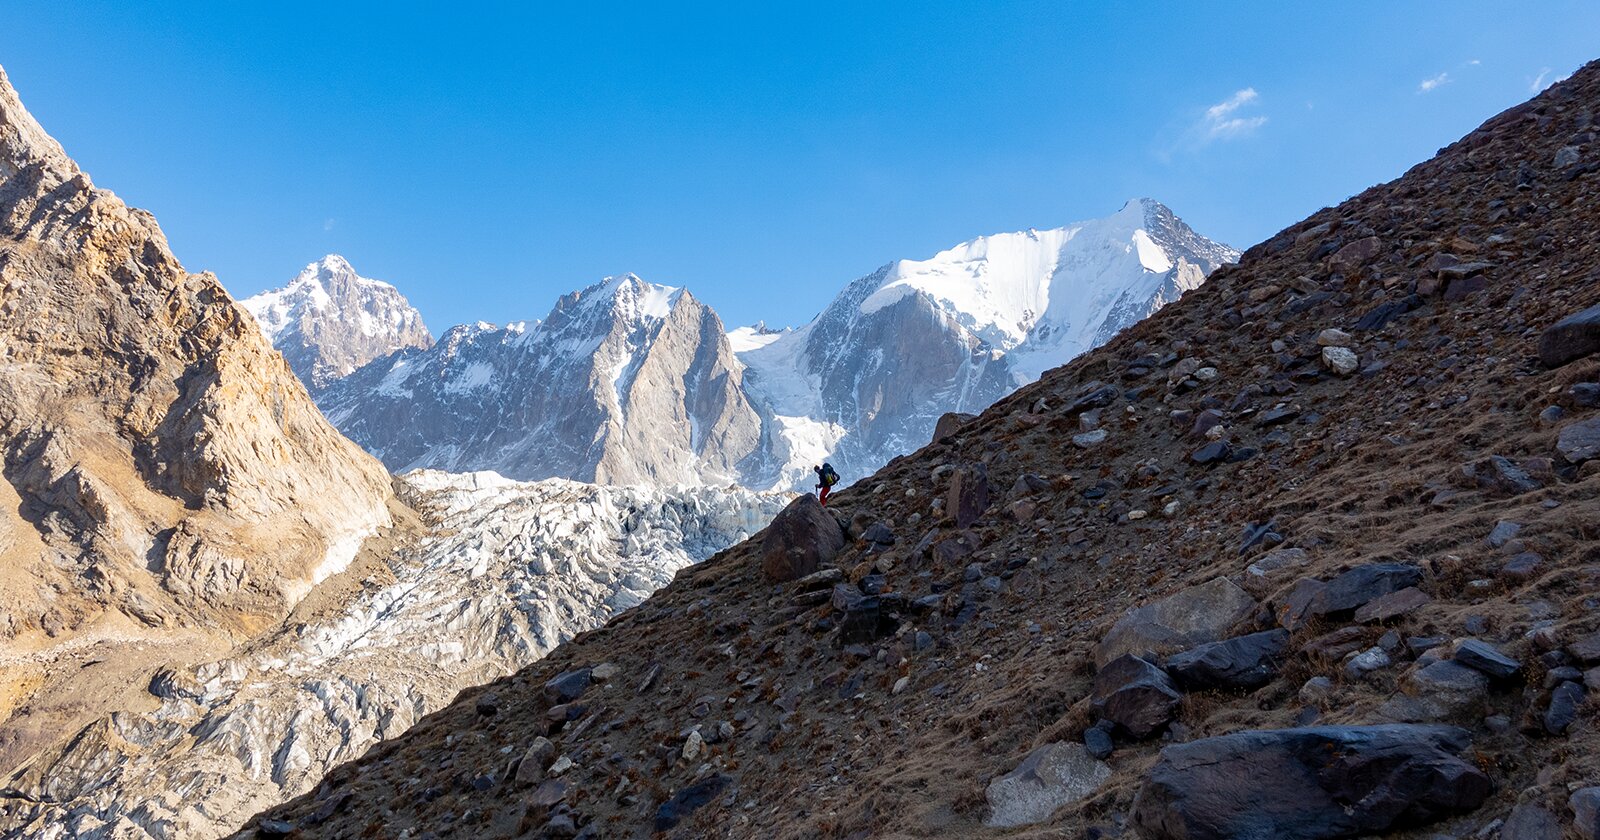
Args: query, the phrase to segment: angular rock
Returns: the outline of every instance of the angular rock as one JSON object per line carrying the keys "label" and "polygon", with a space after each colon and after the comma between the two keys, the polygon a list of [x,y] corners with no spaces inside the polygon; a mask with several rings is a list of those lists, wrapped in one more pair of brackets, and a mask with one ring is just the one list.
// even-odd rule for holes
{"label": "angular rock", "polygon": [[939,417],[936,423],[933,438],[933,443],[939,443],[957,434],[963,426],[978,418],[976,414],[953,412],[947,412]]}
{"label": "angular rock", "polygon": [[1380,709],[1380,713],[1392,719],[1406,721],[1435,721],[1471,718],[1481,714],[1490,683],[1489,678],[1481,672],[1450,660],[1437,660],[1413,671],[1401,679],[1400,686],[1404,694],[1387,701]]}
{"label": "angular rock", "polygon": [[1591,786],[1578,789],[1571,794],[1568,803],[1574,814],[1574,827],[1583,840],[1600,840],[1600,786]]}
{"label": "angular rock", "polygon": [[1095,649],[1094,656],[1097,665],[1102,666],[1124,653],[1167,654],[1224,638],[1232,627],[1255,612],[1257,603],[1250,595],[1226,578],[1218,577],[1206,583],[1179,591],[1170,596],[1132,610],[1120,618]]}
{"label": "angular rock", "polygon": [[1600,456],[1600,417],[1594,417],[1587,420],[1572,423],[1562,428],[1558,435],[1556,450],[1570,463],[1579,464]]}
{"label": "angular rock", "polygon": [[1405,615],[1420,607],[1432,602],[1432,598],[1415,587],[1409,587],[1383,595],[1365,604],[1356,610],[1352,619],[1359,623],[1386,622]]}
{"label": "angular rock", "polygon": [[1136,739],[1144,739],[1160,732],[1175,716],[1182,699],[1166,673],[1146,660],[1129,654],[1119,657],[1100,669],[1095,678],[1091,692],[1091,708],[1104,719],[1115,724]]}
{"label": "angular rock", "polygon": [[986,468],[979,463],[956,471],[946,497],[945,513],[955,519],[956,527],[962,529],[968,528],[978,520],[989,506],[989,482]]}
{"label": "angular rock", "polygon": [[556,753],[556,746],[544,736],[536,737],[522,756],[514,777],[518,783],[529,785],[539,782],[544,777],[544,771],[554,760]]}
{"label": "angular rock", "polygon": [[654,817],[654,829],[659,832],[667,831],[677,826],[684,818],[713,801],[731,784],[732,778],[723,774],[713,774],[680,790],[657,808]]}
{"label": "angular rock", "polygon": [[1104,759],[1108,757],[1114,752],[1115,746],[1111,732],[1114,727],[1107,722],[1103,721],[1086,729],[1083,736],[1085,748],[1091,756],[1097,759]]}
{"label": "angular rock", "polygon": [[1194,463],[1203,465],[1215,463],[1226,459],[1231,453],[1231,447],[1225,441],[1214,441],[1203,446],[1191,453],[1190,458]]}
{"label": "angular rock", "polygon": [[1074,446],[1083,449],[1089,449],[1105,441],[1108,436],[1108,432],[1104,429],[1098,429],[1075,435],[1071,439]]}
{"label": "angular rock", "polygon": [[1543,557],[1535,552],[1523,552],[1514,556],[1501,567],[1498,574],[1501,578],[1516,584],[1525,583],[1538,577],[1543,566]]}
{"label": "angular rock", "polygon": [[1565,734],[1568,728],[1576,721],[1585,697],[1585,690],[1583,684],[1576,682],[1564,682],[1552,690],[1550,702],[1543,717],[1544,728],[1549,734],[1558,736]]}
{"label": "angular rock", "polygon": [[1227,840],[1241,838],[1340,838],[1426,824],[1478,808],[1491,792],[1491,781],[1474,765],[1458,757],[1470,744],[1468,733],[1456,727],[1398,725],[1335,726],[1235,733],[1166,747],[1135,798],[1130,819],[1145,838],[1159,840]]}
{"label": "angular rock", "polygon": [[1375,563],[1356,567],[1330,580],[1312,597],[1308,606],[1308,613],[1313,616],[1328,617],[1349,613],[1380,597],[1419,584],[1422,579],[1422,570],[1414,565],[1393,563]]}
{"label": "angular rock", "polygon": [[1354,373],[1360,366],[1359,356],[1353,351],[1346,347],[1338,346],[1327,346],[1322,349],[1321,360],[1324,367],[1339,376],[1347,376]]}
{"label": "angular rock", "polygon": [[1521,662],[1505,655],[1491,645],[1476,639],[1469,639],[1459,642],[1452,656],[1455,661],[1482,672],[1494,679],[1507,680],[1521,670]]}
{"label": "angular rock", "polygon": [[1089,796],[1111,776],[1111,770],[1105,763],[1093,758],[1081,744],[1057,742],[1040,747],[1032,752],[1011,772],[996,778],[989,784],[986,793],[990,809],[985,824],[991,827],[1006,828],[1044,822],[1059,808]]}
{"label": "angular rock", "polygon": [[1486,539],[1489,544],[1493,547],[1499,548],[1514,539],[1523,527],[1520,523],[1503,520],[1499,520],[1495,525]]}
{"label": "angular rock", "polygon": [[1589,666],[1600,662],[1600,631],[1582,637],[1569,644],[1565,650],[1583,666]]}
{"label": "angular rock", "polygon": [[1167,661],[1166,670],[1178,684],[1188,690],[1205,689],[1248,690],[1258,688],[1270,682],[1278,673],[1278,665],[1286,651],[1290,636],[1287,630],[1275,629],[1199,646],[1175,655]]}
{"label": "angular rock", "polygon": [[766,530],[761,545],[762,570],[768,579],[777,582],[796,580],[815,573],[821,565],[831,562],[845,544],[845,536],[837,520],[810,493],[798,497],[776,516]]}
{"label": "angular rock", "polygon": [[585,693],[591,684],[592,672],[590,668],[581,668],[567,671],[557,675],[546,682],[543,687],[544,696],[553,703],[563,704],[571,702]]}
{"label": "angular rock", "polygon": [[1305,566],[1310,562],[1309,554],[1302,548],[1279,548],[1266,553],[1246,568],[1246,573],[1254,577],[1265,578],[1277,572]]}
{"label": "angular rock", "polygon": [[1506,819],[1500,830],[1499,840],[1559,840],[1563,834],[1561,826],[1555,815],[1536,803],[1532,802],[1524,802],[1517,805]]}
{"label": "angular rock", "polygon": [[1329,328],[1321,331],[1318,335],[1316,341],[1319,346],[1328,347],[1350,347],[1353,342],[1352,336],[1345,331],[1334,328]]}
{"label": "angular rock", "polygon": [[1549,368],[1559,367],[1577,359],[1600,352],[1600,305],[1595,305],[1568,316],[1545,330],[1540,336],[1538,354],[1542,363]]}

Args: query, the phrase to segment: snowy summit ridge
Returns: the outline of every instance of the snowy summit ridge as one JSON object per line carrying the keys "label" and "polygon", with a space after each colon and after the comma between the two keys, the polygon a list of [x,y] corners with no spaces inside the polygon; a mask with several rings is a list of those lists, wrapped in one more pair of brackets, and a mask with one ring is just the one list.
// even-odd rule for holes
{"label": "snowy summit ridge", "polygon": [[451,329],[432,350],[406,350],[374,363],[331,388],[318,402],[339,427],[397,471],[423,467],[460,471],[491,469],[520,480],[560,477],[607,483],[742,483],[752,487],[804,488],[813,465],[829,459],[848,481],[924,444],[945,411],[974,412],[1111,337],[1200,284],[1216,268],[1239,254],[1196,233],[1161,203],[1137,198],[1107,217],[1057,228],[982,236],[920,260],[897,260],[847,285],[825,310],[801,328],[774,330],[761,323],[726,331],[717,315],[688,292],[624,274],[562,297],[544,321],[501,328],[485,324]]}
{"label": "snowy summit ridge", "polygon": [[369,362],[406,347],[428,348],[433,340],[419,313],[392,284],[360,276],[345,258],[332,253],[306,266],[287,286],[244,299],[239,303],[255,318],[270,341],[281,351],[293,370],[314,394]]}

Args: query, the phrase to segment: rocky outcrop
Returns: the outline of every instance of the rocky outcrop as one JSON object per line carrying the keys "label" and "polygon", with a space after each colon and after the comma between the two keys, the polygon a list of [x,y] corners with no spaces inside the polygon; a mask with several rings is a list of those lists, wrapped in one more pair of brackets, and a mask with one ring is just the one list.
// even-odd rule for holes
{"label": "rocky outcrop", "polygon": [[609,484],[724,484],[742,477],[742,464],[758,450],[761,423],[743,391],[742,373],[717,314],[684,290],[655,285],[628,274],[563,297],[543,322],[497,327],[481,324],[452,328],[430,351],[407,350],[379,360],[335,384],[319,397],[319,404],[337,426],[399,473],[419,467],[457,471],[492,470],[516,479],[533,480],[555,477]]}
{"label": "rocky outcrop", "polygon": [[1167,748],[1141,788],[1133,805],[1132,820],[1143,836],[1155,840],[1226,840],[1245,837],[1342,838],[1431,823],[1478,807],[1489,795],[1492,785],[1483,772],[1460,756],[1470,744],[1469,733],[1455,728],[1390,725],[1363,727],[1325,727],[1234,733]]}
{"label": "rocky outcrop", "polygon": [[184,272],[150,215],[97,188],[30,116],[4,75],[0,74],[0,404],[0,552],[0,663],[33,676],[0,689],[6,701],[40,713],[0,728],[0,771],[10,769],[99,710],[126,685],[74,694],[58,681],[80,679],[78,667],[53,670],[56,654],[102,645],[101,658],[131,664],[151,654],[133,652],[133,643],[178,644],[190,655],[230,643],[282,618],[312,586],[342,570],[355,556],[364,538],[390,522],[391,487],[384,469],[330,426],[250,317],[233,302],[212,275]]}
{"label": "rocky outcrop", "polygon": [[837,522],[812,495],[801,495],[788,505],[769,525],[763,537],[761,567],[767,577],[776,582],[795,580],[816,572],[821,565],[832,561],[844,544],[844,535]]}
{"label": "rocky outcrop", "polygon": [[419,313],[393,285],[360,276],[342,256],[330,254],[306,266],[288,285],[240,300],[312,394],[318,394],[336,381],[372,361],[408,347],[426,351],[434,342]]}

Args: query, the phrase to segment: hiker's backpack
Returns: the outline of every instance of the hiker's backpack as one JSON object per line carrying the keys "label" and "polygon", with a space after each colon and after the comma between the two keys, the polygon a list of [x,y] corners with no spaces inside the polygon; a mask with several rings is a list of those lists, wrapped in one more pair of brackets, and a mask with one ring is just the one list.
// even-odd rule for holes
{"label": "hiker's backpack", "polygon": [[822,484],[826,487],[831,487],[838,483],[839,479],[839,475],[830,464],[825,463],[822,467],[821,476]]}

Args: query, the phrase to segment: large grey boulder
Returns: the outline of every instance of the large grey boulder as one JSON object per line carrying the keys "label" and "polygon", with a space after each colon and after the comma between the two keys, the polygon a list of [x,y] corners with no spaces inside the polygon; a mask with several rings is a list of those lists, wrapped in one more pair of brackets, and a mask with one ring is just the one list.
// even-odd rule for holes
{"label": "large grey boulder", "polygon": [[1137,739],[1147,738],[1162,731],[1176,714],[1182,697],[1163,670],[1138,657],[1128,654],[1120,657],[1103,667],[1096,676],[1091,691],[1091,706],[1094,712]]}
{"label": "large grey boulder", "polygon": [[1557,450],[1569,463],[1578,464],[1600,456],[1600,416],[1572,423],[1562,428],[1558,435]]}
{"label": "large grey boulder", "polygon": [[1476,766],[1457,757],[1471,743],[1467,731],[1454,727],[1393,724],[1374,726],[1337,726],[1241,732],[1166,747],[1135,798],[1130,819],[1144,837],[1153,840],[1309,840],[1357,836],[1422,825],[1477,808],[1490,793],[1491,782]]}
{"label": "large grey boulder", "polygon": [[1568,803],[1574,814],[1574,827],[1582,840],[1600,840],[1600,786],[1593,786],[1580,789],[1572,793]]}
{"label": "large grey boulder", "polygon": [[1102,666],[1124,653],[1164,655],[1224,638],[1233,627],[1256,611],[1257,603],[1250,595],[1226,578],[1219,577],[1198,586],[1191,587],[1129,612],[1115,624],[1095,650],[1094,656],[1097,666]]}
{"label": "large grey boulder", "polygon": [[1090,756],[1082,744],[1058,742],[1045,745],[1033,751],[1011,772],[996,778],[988,785],[986,796],[991,810],[984,824],[993,827],[1013,827],[1046,821],[1060,807],[1085,798],[1101,786],[1111,776],[1111,770],[1105,763]]}
{"label": "large grey boulder", "polygon": [[968,413],[956,412],[947,412],[938,418],[935,427],[932,442],[937,443],[957,434],[962,427],[973,420],[977,419],[977,415]]}
{"label": "large grey boulder", "polygon": [[813,495],[799,496],[776,516],[765,532],[761,547],[762,569],[768,579],[777,582],[796,580],[816,572],[820,565],[832,561],[845,544],[845,536],[837,521]]}
{"label": "large grey boulder", "polygon": [[1401,694],[1385,702],[1379,709],[1380,714],[1392,720],[1411,722],[1465,720],[1477,717],[1483,712],[1490,683],[1489,677],[1482,672],[1452,660],[1436,660],[1409,673],[1400,680]]}
{"label": "large grey boulder", "polygon": [[1285,653],[1290,637],[1289,632],[1280,628],[1202,645],[1175,655],[1168,660],[1166,670],[1180,685],[1189,690],[1202,689],[1249,690],[1269,683],[1278,674],[1278,666]]}
{"label": "large grey boulder", "polygon": [[990,501],[990,491],[987,470],[982,464],[975,464],[956,470],[947,493],[945,512],[954,519],[957,528],[964,529],[974,524],[988,508]]}
{"label": "large grey boulder", "polygon": [[1600,305],[1595,305],[1566,317],[1544,331],[1540,338],[1538,350],[1541,362],[1547,367],[1553,368],[1600,351]]}

